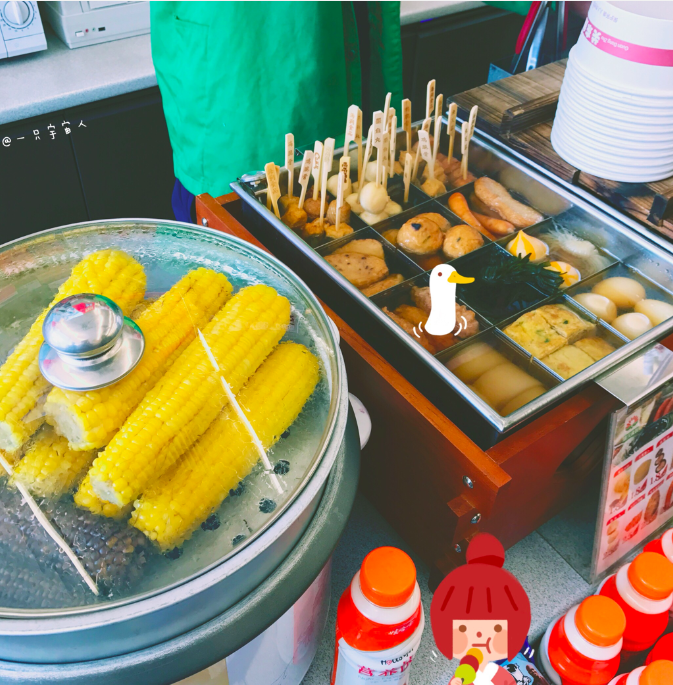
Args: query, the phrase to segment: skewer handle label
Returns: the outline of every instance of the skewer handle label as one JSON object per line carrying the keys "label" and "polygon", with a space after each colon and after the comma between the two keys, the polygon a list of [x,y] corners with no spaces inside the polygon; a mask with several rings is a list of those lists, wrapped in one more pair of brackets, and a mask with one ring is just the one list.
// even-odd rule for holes
{"label": "skewer handle label", "polygon": [[355,139],[359,146],[361,146],[363,130],[362,127],[362,111],[358,108],[357,112],[356,125]]}
{"label": "skewer handle label", "polygon": [[393,116],[391,120],[391,124],[389,132],[390,134],[389,160],[390,178],[392,178],[394,174],[394,168],[396,156],[397,123],[397,116]]}
{"label": "skewer handle label", "polygon": [[407,154],[405,158],[404,173],[404,201],[405,205],[408,201],[409,191],[413,162],[411,154]]}
{"label": "skewer handle label", "polygon": [[276,215],[279,215],[277,202],[280,197],[279,178],[278,169],[274,163],[270,162],[265,165],[265,172],[267,180],[268,192],[270,196]]}
{"label": "skewer handle label", "polygon": [[429,133],[432,121],[431,117],[427,117],[424,121],[422,125],[422,130],[423,130]]}
{"label": "skewer handle label", "polygon": [[421,156],[428,165],[432,165],[432,149],[430,144],[429,135],[427,131],[422,129],[418,131],[419,145],[418,149],[419,149]]}
{"label": "skewer handle label", "polygon": [[350,167],[351,159],[349,155],[345,155],[340,159],[339,166],[340,173],[343,178],[345,184],[347,185],[349,181],[350,177]]}
{"label": "skewer handle label", "polygon": [[374,147],[380,151],[383,140],[383,112],[378,111],[373,114],[373,134],[372,143]]}
{"label": "skewer handle label", "polygon": [[432,117],[434,102],[435,104],[435,93],[436,83],[435,79],[433,79],[427,83],[426,111],[426,118]]}
{"label": "skewer handle label", "polygon": [[306,150],[304,154],[304,158],[303,159],[299,177],[299,183],[302,188],[307,187],[311,173],[311,169],[313,161],[313,154],[310,150]]}
{"label": "skewer handle label", "polygon": [[285,137],[285,166],[289,173],[294,169],[294,154],[295,152],[294,137],[292,133],[288,133]]}
{"label": "skewer handle label", "polygon": [[355,105],[351,105],[348,110],[345,139],[344,144],[344,151],[347,152],[349,143],[357,139],[357,128],[359,108]]}
{"label": "skewer handle label", "polygon": [[404,131],[411,132],[411,101],[408,99],[404,99],[402,102],[402,127]]}

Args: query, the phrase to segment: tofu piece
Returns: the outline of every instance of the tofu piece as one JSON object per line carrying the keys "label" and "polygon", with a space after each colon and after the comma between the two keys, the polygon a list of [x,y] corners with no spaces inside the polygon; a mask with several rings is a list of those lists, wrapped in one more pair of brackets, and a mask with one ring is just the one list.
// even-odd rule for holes
{"label": "tofu piece", "polygon": [[340,253],[326,256],[325,259],[347,279],[355,286],[359,288],[364,288],[385,278],[389,273],[388,268],[384,260],[372,255],[357,253]]}
{"label": "tofu piece", "polygon": [[569,344],[595,330],[595,326],[591,323],[583,319],[577,314],[565,306],[552,304],[543,306],[537,310],[547,322],[555,331],[566,339]]}
{"label": "tofu piece", "polygon": [[361,239],[353,240],[335,250],[332,254],[356,253],[370,255],[385,260],[383,246],[378,240],[371,238],[368,239]]}
{"label": "tofu piece", "polygon": [[504,329],[504,333],[534,356],[541,359],[566,345],[566,338],[557,333],[537,309],[525,314]]}
{"label": "tofu piece", "polygon": [[594,361],[598,361],[613,352],[616,349],[609,343],[602,338],[596,336],[579,339],[573,344],[591,357]]}
{"label": "tofu piece", "polygon": [[593,364],[595,360],[591,358],[588,354],[577,347],[573,345],[568,345],[554,352],[543,359],[543,363],[554,371],[563,378],[567,379]]}

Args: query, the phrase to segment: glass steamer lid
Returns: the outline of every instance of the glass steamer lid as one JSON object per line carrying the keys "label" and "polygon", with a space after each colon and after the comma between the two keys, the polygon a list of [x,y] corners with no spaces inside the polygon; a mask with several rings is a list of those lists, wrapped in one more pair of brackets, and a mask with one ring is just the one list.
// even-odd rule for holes
{"label": "glass steamer lid", "polygon": [[[329,444],[340,403],[341,384],[335,339],[326,316],[307,287],[280,263],[242,241],[211,230],[171,222],[111,221],[55,229],[0,247],[0,392],[0,454],[12,477],[0,467],[0,617],[36,617],[111,608],[156,595],[190,581],[234,556],[276,522],[311,478]],[[44,315],[55,301],[85,289],[113,300],[145,335],[145,351],[139,363],[128,375],[108,387],[83,393],[51,387],[36,368]]]}

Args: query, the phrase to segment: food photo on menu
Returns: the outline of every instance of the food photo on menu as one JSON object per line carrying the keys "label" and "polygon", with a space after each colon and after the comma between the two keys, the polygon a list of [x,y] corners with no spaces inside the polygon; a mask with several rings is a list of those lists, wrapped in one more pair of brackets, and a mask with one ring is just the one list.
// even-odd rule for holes
{"label": "food photo on menu", "polygon": [[375,1],[323,2],[40,2],[0,2],[0,685],[673,685],[673,155],[673,1],[515,2]]}

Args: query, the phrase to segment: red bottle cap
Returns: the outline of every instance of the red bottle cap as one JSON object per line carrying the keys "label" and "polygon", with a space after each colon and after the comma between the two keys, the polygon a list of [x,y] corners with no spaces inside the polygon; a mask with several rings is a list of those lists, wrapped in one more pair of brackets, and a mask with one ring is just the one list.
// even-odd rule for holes
{"label": "red bottle cap", "polygon": [[639,681],[639,685],[670,685],[673,681],[673,661],[661,660],[653,662],[647,666],[640,676]]}
{"label": "red bottle cap", "polygon": [[360,584],[363,595],[374,604],[381,607],[397,607],[409,600],[415,587],[416,579],[416,571],[414,563],[408,555],[401,550],[393,547],[382,547],[374,550],[367,555],[363,561],[360,573]]}
{"label": "red bottle cap", "polygon": [[587,597],[579,606],[575,615],[575,624],[582,637],[595,646],[606,647],[614,645],[621,639],[626,628],[626,620],[624,612],[616,602],[608,597],[599,595]]}
{"label": "red bottle cap", "polygon": [[652,600],[663,600],[670,596],[673,591],[673,564],[662,555],[651,552],[643,552],[635,558],[628,569],[628,577],[631,584],[636,591],[645,597]]}

